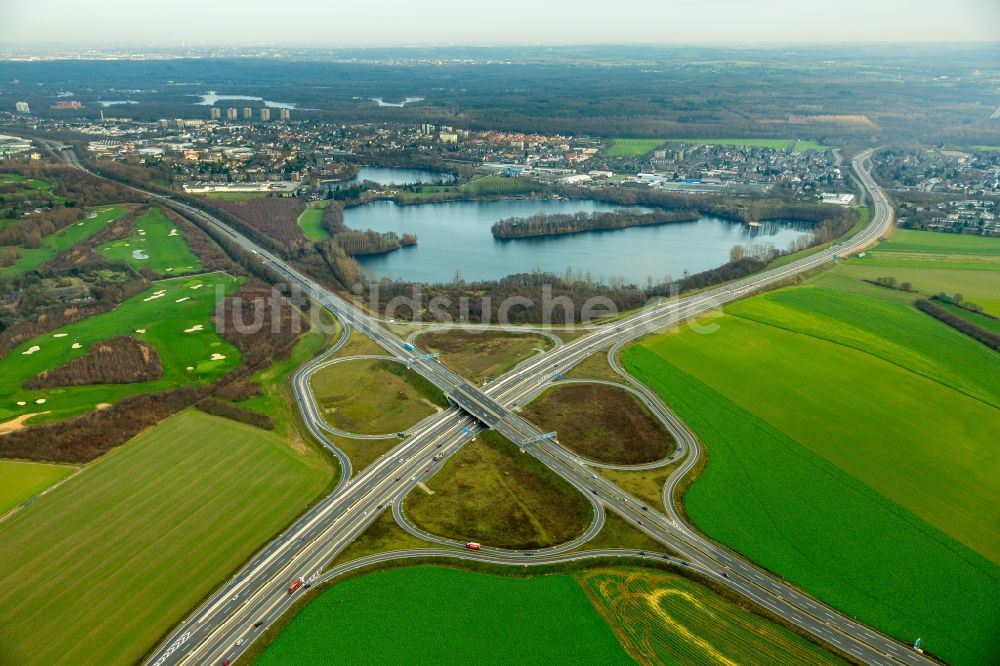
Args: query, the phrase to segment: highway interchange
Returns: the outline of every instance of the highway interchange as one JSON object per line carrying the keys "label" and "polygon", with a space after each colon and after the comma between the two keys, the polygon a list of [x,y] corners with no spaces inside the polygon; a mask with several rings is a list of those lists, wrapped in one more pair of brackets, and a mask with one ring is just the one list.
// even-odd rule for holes
{"label": "highway interchange", "polygon": [[[686,297],[662,301],[525,361],[506,375],[479,388],[390,332],[378,319],[287,265],[284,261],[189,203],[158,194],[144,193],[243,247],[335,315],[345,328],[336,346],[301,368],[293,379],[294,392],[307,427],[339,460],[344,470],[335,489],[266,547],[174,629],[146,660],[153,666],[233,662],[310,587],[360,567],[396,559],[440,557],[477,560],[499,564],[542,565],[600,557],[648,557],[683,565],[742,595],[855,660],[873,664],[931,664],[932,660],[817,601],[691,529],[676,511],[673,501],[676,486],[696,463],[700,454],[698,441],[654,393],[628,376],[613,360],[622,346],[651,332],[681,324],[752,293],[861,250],[876,242],[891,227],[893,210],[865,167],[870,151],[855,157],[852,166],[871,198],[872,217],[868,225],[849,240],[783,266]],[[567,545],[527,553],[491,549],[475,552],[460,549],[458,542],[433,537],[440,547],[379,554],[324,571],[328,564],[385,510],[393,510],[401,524],[427,538],[404,521],[399,502],[425,474],[427,466],[434,472],[481,428],[494,428],[555,471],[587,497],[593,508],[593,522],[584,535]],[[517,409],[554,382],[554,377],[597,352],[607,351],[613,367],[676,437],[682,462],[664,485],[663,506],[650,508],[589,468],[589,464],[552,440],[542,439],[543,432],[517,415]],[[352,478],[350,459],[331,442],[310,391],[309,378],[333,357],[352,329],[370,337],[391,355],[431,381],[445,393],[455,406],[419,424],[398,446]],[[602,528],[606,509],[613,511],[667,547],[670,553],[639,553],[633,550],[575,550]],[[288,585],[301,576],[307,584],[291,595]],[[82,168],[71,151],[59,151],[65,159]]]}

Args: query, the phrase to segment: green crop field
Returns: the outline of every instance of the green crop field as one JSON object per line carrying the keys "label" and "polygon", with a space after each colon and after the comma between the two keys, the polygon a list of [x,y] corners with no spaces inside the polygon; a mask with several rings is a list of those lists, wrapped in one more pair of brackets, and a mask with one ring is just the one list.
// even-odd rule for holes
{"label": "green crop field", "polygon": [[32,249],[24,248],[19,249],[21,256],[12,266],[0,268],[0,277],[9,277],[19,275],[36,268],[60,253],[71,248],[77,243],[87,239],[102,229],[110,222],[120,217],[124,212],[124,207],[115,205],[95,208],[91,211],[97,214],[92,218],[85,218],[59,231],[43,238],[41,247]]}
{"label": "green crop field", "polygon": [[70,474],[76,469],[72,466],[8,460],[0,460],[0,515],[29,498],[37,494]]}
{"label": "green crop field", "polygon": [[[241,363],[241,354],[235,347],[221,338],[213,327],[212,317],[216,304],[216,290],[221,289],[228,294],[236,290],[242,280],[219,273],[157,281],[146,291],[126,301],[113,310],[69,325],[19,345],[0,361],[0,421],[27,414],[39,414],[31,422],[62,418],[93,410],[98,404],[115,402],[129,395],[166,389],[190,382],[211,382]],[[159,380],[132,384],[108,384],[34,390],[24,389],[21,384],[43,371],[55,368],[86,353],[90,346],[116,336],[131,336],[148,343],[157,349],[165,372]]]}
{"label": "green crop field", "polygon": [[324,419],[334,427],[349,432],[361,434],[390,434],[410,427],[449,404],[443,393],[428,381],[403,365],[392,361],[377,359],[369,359],[334,364],[317,372],[312,379],[313,390]]}
{"label": "green crop field", "polygon": [[312,449],[295,450],[275,434],[191,410],[170,418],[104,458],[0,524],[0,551],[4,552],[0,578],[0,651],[4,664],[35,664],[134,663],[178,620],[306,507],[328,484],[333,473],[326,459]]}
{"label": "green crop field", "polygon": [[1000,536],[990,527],[1000,524],[1000,486],[991,481],[1000,477],[1000,462],[987,444],[1000,427],[1000,355],[907,305],[810,286],[774,292],[730,306],[711,336],[688,332],[649,343],[648,348],[803,445],[953,537],[1000,564]]}
{"label": "green crop field", "polygon": [[[936,267],[930,262],[923,264],[911,262],[902,262],[896,265],[872,264],[865,258],[849,260],[835,269],[834,274],[861,280],[865,279],[872,280],[885,276],[895,277],[898,283],[910,282],[913,289],[925,295],[930,295],[942,292],[949,294],[961,293],[967,301],[973,301],[995,316],[1000,316],[1000,270],[976,270],[984,264],[976,264],[946,268]],[[911,300],[915,295],[909,294]]]}
{"label": "green crop field", "polygon": [[319,242],[329,238],[330,234],[322,224],[324,209],[328,203],[327,201],[311,201],[298,219],[298,223],[304,235],[310,240],[314,242]]}
{"label": "green crop field", "polygon": [[876,254],[895,252],[910,253],[953,254],[978,255],[1000,257],[1000,238],[902,229],[897,229],[888,240],[880,244],[872,252]]}
{"label": "green crop field", "polygon": [[714,593],[704,586],[675,574],[647,569],[596,569],[576,575],[587,593],[633,657],[641,663],[703,665],[766,664],[770,665],[827,664],[845,663],[814,644]]}
{"label": "green crop field", "polygon": [[935,301],[935,303],[956,315],[969,321],[996,334],[1000,334],[1000,320],[986,316],[977,312],[973,312],[953,304],[941,301]]}
{"label": "green crop field", "polygon": [[128,238],[116,241],[97,249],[99,253],[111,260],[123,261],[137,268],[148,268],[161,275],[178,275],[201,271],[201,262],[191,251],[181,231],[157,208],[153,208],[132,222],[132,229]]}
{"label": "green crop field", "polygon": [[648,154],[665,143],[666,139],[642,139],[614,138],[611,147],[604,153],[608,157],[639,157]]}
{"label": "green crop field", "polygon": [[419,490],[410,493],[405,500],[405,512],[412,521],[430,533],[466,541],[475,541],[498,547],[525,549],[552,546],[574,538],[583,532],[592,519],[592,509],[581,493],[532,455],[520,453],[518,447],[491,429],[481,433],[449,459],[445,465],[431,477],[419,476],[434,494],[429,495]]}
{"label": "green crop field", "polygon": [[997,356],[898,300],[898,293],[868,285],[872,290],[843,293],[811,286],[777,291],[730,307],[717,332],[701,336],[692,331],[654,338],[622,355],[628,369],[658,392],[698,434],[710,452],[707,468],[685,497],[688,513],[701,529],[828,602],[905,641],[923,636],[928,649],[954,663],[982,663],[1000,650],[1000,643],[986,618],[1000,615],[1000,569],[979,552],[999,562],[997,466],[988,447],[1000,425],[997,408]]}
{"label": "green crop field", "polygon": [[572,575],[553,575],[514,579],[437,567],[416,567],[387,570],[349,579],[325,591],[301,611],[255,663],[259,666],[286,664],[442,664],[628,664],[633,663]]}

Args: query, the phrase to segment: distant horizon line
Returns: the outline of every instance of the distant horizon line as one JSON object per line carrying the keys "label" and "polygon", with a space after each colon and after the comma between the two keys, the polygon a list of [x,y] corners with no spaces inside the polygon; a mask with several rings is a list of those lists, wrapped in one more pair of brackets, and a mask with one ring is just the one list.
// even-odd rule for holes
{"label": "distant horizon line", "polygon": [[10,52],[23,48],[82,48],[101,51],[122,48],[153,48],[171,51],[212,48],[232,48],[254,50],[279,48],[301,50],[355,50],[453,48],[495,49],[534,47],[542,48],[617,47],[650,48],[683,48],[696,47],[719,48],[748,48],[769,49],[790,47],[873,46],[982,46],[991,45],[1000,46],[1000,39],[964,40],[866,40],[826,41],[820,40],[775,42],[753,41],[740,41],[604,42],[554,42],[536,41],[514,42],[389,42],[375,43],[367,42],[328,44],[312,43],[260,42],[247,43],[237,42],[194,42],[186,44],[135,41],[105,42],[44,41],[22,42],[7,40],[1,51]]}

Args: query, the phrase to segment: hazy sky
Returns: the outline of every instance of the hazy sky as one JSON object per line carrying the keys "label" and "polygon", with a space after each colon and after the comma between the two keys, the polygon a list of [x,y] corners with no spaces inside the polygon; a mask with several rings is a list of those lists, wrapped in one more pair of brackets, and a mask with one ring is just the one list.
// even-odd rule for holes
{"label": "hazy sky", "polygon": [[300,0],[292,2],[239,0],[0,0],[0,46],[41,42],[116,43],[206,44],[217,43],[252,45],[259,42],[318,45],[573,43],[656,43],[904,41],[1000,41],[1000,0],[501,0],[497,2],[438,0]]}

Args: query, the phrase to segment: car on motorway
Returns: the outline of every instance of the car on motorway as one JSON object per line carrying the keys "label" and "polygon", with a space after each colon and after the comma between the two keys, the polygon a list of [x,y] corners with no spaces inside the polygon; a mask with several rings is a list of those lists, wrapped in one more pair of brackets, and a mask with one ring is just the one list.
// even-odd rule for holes
{"label": "car on motorway", "polygon": [[478,551],[481,550],[481,544],[480,544],[476,542],[468,542],[464,545],[466,549]]}
{"label": "car on motorway", "polygon": [[424,472],[426,473],[430,473],[432,470],[432,468],[428,466],[428,467],[425,468]]}
{"label": "car on motorway", "polygon": [[245,642],[245,638],[239,638],[235,643],[236,646],[240,646],[241,645]]}
{"label": "car on motorway", "polygon": [[639,520],[638,523],[640,526],[644,526],[644,522],[641,520]]}

